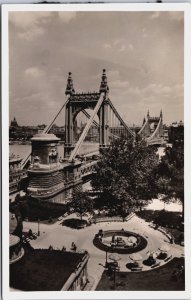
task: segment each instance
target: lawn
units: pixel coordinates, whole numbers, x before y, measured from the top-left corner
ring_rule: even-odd
[[[174,258],[173,260],[161,267],[153,270],[141,272],[120,272],[116,274],[116,290],[141,291],[181,291],[185,290],[184,278],[177,278],[179,279],[172,278],[172,272],[177,266],[184,265],[184,258]],[[113,279],[107,275],[107,271],[104,271],[96,289],[97,291],[110,290],[114,290],[114,286]]]
[[[75,253],[67,252],[63,252],[58,250],[38,249],[25,249],[25,253],[21,260],[17,262],[10,265],[10,286],[16,289],[27,291],[59,291],[67,280],[70,275],[73,271],[77,264],[81,261],[84,254]]]

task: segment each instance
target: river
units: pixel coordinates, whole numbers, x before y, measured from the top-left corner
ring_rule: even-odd
[[[12,153],[17,156],[19,155],[22,159],[26,157],[31,149],[31,145],[27,144],[28,145],[15,144],[11,144],[13,145],[9,145],[9,154],[11,155]],[[89,152],[93,152],[99,149],[99,144],[97,143],[93,143],[87,142],[81,145],[80,154],[84,153],[85,154]],[[62,144],[60,145],[58,145],[58,156],[63,158],[64,152],[64,145]],[[157,154],[160,156],[158,157],[162,157],[164,154],[165,147],[158,147],[158,149]]]
[[[31,149],[31,145],[29,144],[25,145],[17,144],[11,144],[13,145],[9,145],[9,154],[11,155],[12,153],[17,156],[19,155],[22,159],[26,157]],[[79,152],[80,156],[82,154],[92,153],[98,151],[99,147],[99,143],[94,143],[87,142],[83,143]],[[59,145],[58,146],[58,157],[61,158],[59,157],[63,158],[64,154],[64,146],[65,145],[61,144]]]

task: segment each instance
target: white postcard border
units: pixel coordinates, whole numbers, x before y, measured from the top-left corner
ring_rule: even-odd
[[[119,3],[115,3],[103,4],[26,4],[2,5],[2,175],[2,214],[3,218],[2,235],[3,254],[2,252],[3,272],[3,298],[6,299],[92,299],[190,299],[191,295],[191,287],[190,283],[191,273],[191,262],[190,258],[191,248],[191,220],[190,216],[191,210],[191,191],[190,187],[191,177],[191,161],[190,157],[191,149],[191,140],[190,136],[191,128],[191,95],[190,82],[191,60],[191,8],[189,3],[169,3],[171,4],[161,3],[154,4],[148,3]],[[11,11],[184,11],[185,17],[184,39],[185,43],[184,54],[184,78],[185,85],[184,90],[185,140],[185,230],[185,243],[186,285],[186,291],[174,291],[170,292],[158,291],[157,292],[143,291],[139,292],[135,291],[114,291],[110,292],[106,291],[96,292],[91,291],[85,292],[62,292],[11,292],[9,289],[9,222],[8,214],[9,210],[9,170],[8,166],[9,158],[9,142],[8,138],[9,118],[9,68],[8,55],[9,51],[8,44],[8,13]]]

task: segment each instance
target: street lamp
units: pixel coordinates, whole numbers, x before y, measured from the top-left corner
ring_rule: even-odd
[[[116,271],[119,271],[120,269],[119,264],[118,266],[118,261],[122,258],[116,253],[112,253],[109,257],[110,260],[113,260],[113,268],[112,268],[114,272],[114,291],[116,287]]]
[[[40,236],[40,219],[38,217],[38,236]]]
[[[107,267],[108,263],[107,259],[107,255],[108,253],[106,249],[106,258],[105,267]]]

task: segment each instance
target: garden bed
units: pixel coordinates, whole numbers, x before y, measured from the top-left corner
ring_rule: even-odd
[[[62,225],[65,226],[75,229],[81,229],[87,226],[88,224],[89,223],[85,220],[75,219],[77,218],[73,218],[71,219],[67,219],[63,221]]]

